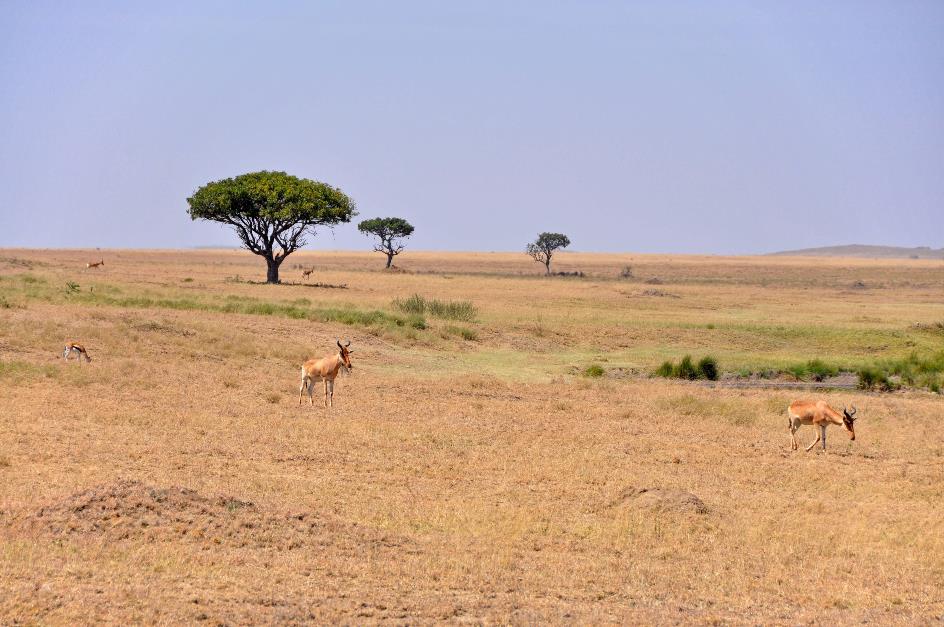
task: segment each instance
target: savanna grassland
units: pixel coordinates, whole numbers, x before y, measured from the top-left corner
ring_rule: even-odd
[[[818,358],[843,370],[944,350],[944,265],[941,261],[560,254],[554,269],[585,272],[584,278],[546,277],[524,254],[404,253],[398,271],[382,271],[382,256],[363,253],[296,253],[282,267],[283,286],[263,285],[264,263],[248,253],[229,251],[58,251],[0,250],[0,624],[495,622],[797,624],[928,623],[944,619],[944,399],[926,389],[906,388],[892,393],[751,388],[650,377],[662,360],[711,354],[725,374],[774,370]],[[828,452],[790,452],[785,407],[794,398],[811,396],[859,408],[856,440],[831,427]],[[337,380],[334,409],[298,404],[299,365],[310,356],[329,354],[337,336],[352,340],[354,370]],[[59,358],[66,340],[84,342],[94,360],[87,364]],[[102,257],[105,266],[87,271],[84,264]],[[814,435],[806,426],[797,434],[805,445]],[[297,264],[316,269],[305,281]]]

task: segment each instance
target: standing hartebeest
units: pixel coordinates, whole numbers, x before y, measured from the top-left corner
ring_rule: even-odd
[[[814,441],[806,449],[807,453],[821,440],[824,453],[826,449],[826,429],[830,424],[843,425],[850,434],[850,440],[855,440],[854,421],[857,410],[853,404],[851,414],[843,407],[842,413],[836,411],[824,401],[795,401],[788,406],[789,426],[792,439],[792,450],[798,450],[798,444],[795,433],[801,425],[808,424],[819,428],[819,433]]]
[[[86,264],[86,269],[96,268],[103,265],[104,263],[103,257],[99,262],[90,262]]]
[[[324,382],[324,406],[328,407],[330,398],[330,406],[333,407],[333,391],[335,378],[342,367],[349,373],[353,367],[350,360],[350,356],[353,351],[348,348],[352,342],[348,341],[343,346],[338,338],[337,343],[339,351],[320,359],[312,359],[305,362],[302,366],[301,374],[302,378],[299,396],[299,404],[301,404],[303,393],[307,388],[310,404],[313,405],[312,393],[315,380],[320,379]]]
[[[83,345],[75,342],[70,342],[64,346],[63,359],[69,360],[74,353],[80,362],[84,356],[85,361],[90,363],[91,359],[87,351]]]
[[[314,269],[314,267],[310,267],[312,268],[304,269],[303,270],[302,269],[303,279],[307,279],[313,273]]]

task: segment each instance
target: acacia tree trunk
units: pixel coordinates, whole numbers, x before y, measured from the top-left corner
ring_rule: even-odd
[[[267,283],[274,284],[280,283],[279,276],[279,266],[284,258],[277,260],[273,257],[266,257],[267,265]]]
[[[387,257],[386,268],[388,269],[391,267],[393,258],[394,256],[393,252],[388,250],[386,253]]]
[[[550,269],[551,257],[547,256],[545,263],[546,269],[546,275],[549,276],[551,275]]]

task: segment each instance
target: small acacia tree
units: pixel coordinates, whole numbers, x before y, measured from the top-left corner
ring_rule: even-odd
[[[550,276],[550,266],[552,257],[557,250],[566,247],[570,245],[570,240],[565,234],[544,232],[540,233],[536,241],[527,245],[526,252],[536,261],[544,264],[546,269],[546,274]]]
[[[188,200],[190,217],[194,220],[200,219],[219,222],[233,227],[246,249],[267,259],[267,283],[279,283],[279,268],[286,257],[306,244],[306,235],[314,235],[316,226],[349,222],[356,213],[353,201],[340,190],[324,183],[295,177],[282,172],[261,171],[209,183],[201,187]]]
[[[374,246],[375,251],[383,253],[387,256],[386,269],[391,267],[394,256],[401,252],[406,246],[399,240],[407,238],[414,232],[414,227],[408,222],[402,218],[389,217],[385,218],[375,218],[361,221],[357,229],[366,235],[373,235],[379,239],[379,243]]]

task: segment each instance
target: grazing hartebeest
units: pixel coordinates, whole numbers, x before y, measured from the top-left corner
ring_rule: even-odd
[[[80,362],[83,357],[85,358],[86,362],[90,362],[91,359],[87,351],[83,345],[75,342],[71,342],[65,345],[63,353],[63,358],[67,360],[71,358],[72,354],[75,354]]]
[[[307,388],[310,404],[313,405],[312,393],[315,380],[320,379],[324,382],[324,406],[328,407],[330,398],[330,406],[333,407],[333,391],[335,378],[342,367],[349,373],[353,367],[350,360],[350,356],[353,351],[349,350],[350,340],[343,346],[338,338],[337,343],[339,352],[319,359],[312,359],[305,362],[302,366],[302,378],[299,397],[299,404],[301,404],[303,391]]]
[[[103,257],[99,262],[90,262],[86,264],[86,269],[96,268],[103,265],[104,263]]]
[[[826,429],[830,424],[843,425],[850,434],[850,440],[855,440],[854,421],[857,410],[853,404],[851,413],[849,413],[844,406],[841,414],[831,407],[824,401],[795,401],[788,406],[789,426],[792,439],[792,450],[798,450],[798,444],[795,433],[801,425],[809,424],[819,428],[819,433],[814,441],[806,449],[807,453],[821,440],[824,453],[826,449]]]

